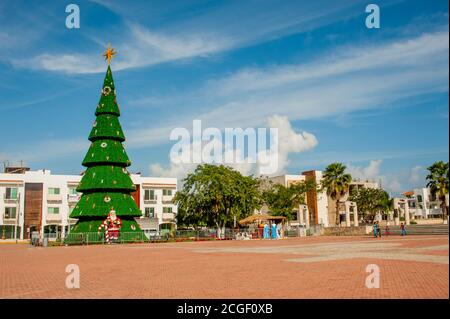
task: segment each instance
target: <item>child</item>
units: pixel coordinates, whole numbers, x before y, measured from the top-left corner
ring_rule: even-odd
[[[389,236],[390,234],[390,230],[389,225],[386,224],[385,233],[386,236]]]

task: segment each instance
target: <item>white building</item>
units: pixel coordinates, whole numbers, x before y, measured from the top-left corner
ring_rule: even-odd
[[[441,203],[436,197],[432,195],[430,188],[419,188],[411,191],[405,192],[402,194],[404,195],[403,199],[408,201],[409,214],[412,219],[442,218]],[[395,205],[394,209],[401,209],[400,205]],[[400,201],[396,200],[395,203]]]
[[[329,222],[328,217],[328,199],[326,193],[316,191],[315,189],[311,191],[307,192],[305,200],[307,205],[302,205],[297,209],[301,212],[298,216],[300,220],[294,221],[293,225],[299,222],[302,224],[311,225],[321,225],[328,227]],[[298,175],[282,175],[268,178],[269,181],[276,184],[280,184],[286,187],[299,182],[303,182],[310,179],[314,180],[318,185],[322,177],[322,171],[308,171]],[[269,211],[265,205],[261,211],[264,213]]]
[[[30,171],[26,168],[19,168],[15,170],[7,168],[6,173],[0,173],[0,239],[14,238],[15,228],[19,239],[29,239],[32,231],[38,231],[42,234],[59,234],[63,237],[69,230],[69,226],[76,223],[76,219],[70,219],[69,216],[82,194],[75,192],[82,175],[52,175],[49,170]],[[142,212],[142,216],[138,221],[145,232],[158,232],[163,228],[174,225],[176,220],[177,206],[171,202],[177,188],[177,178],[167,178],[144,177],[139,174],[131,174],[131,178],[136,187],[136,191],[132,195]]]

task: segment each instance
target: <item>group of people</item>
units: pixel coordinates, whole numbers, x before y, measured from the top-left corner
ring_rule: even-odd
[[[281,223],[275,224],[277,223],[272,223],[271,222],[270,227],[268,223],[263,223],[265,224],[261,224],[258,226],[259,230],[259,237],[265,239],[278,239],[283,238],[282,224]]]
[[[381,239],[382,234],[380,225],[379,221],[376,221],[373,226],[373,230],[374,236],[375,238],[380,237]],[[400,228],[401,232],[401,236],[406,236],[406,225],[403,223],[401,223]],[[390,235],[390,230],[389,225],[386,224],[385,231],[385,235],[388,236]]]

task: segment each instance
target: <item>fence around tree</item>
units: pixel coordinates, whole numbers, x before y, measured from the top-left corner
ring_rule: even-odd
[[[156,242],[169,242],[192,241],[225,240],[236,240],[259,239],[264,239],[262,229],[238,229],[226,228],[221,230],[215,229],[200,229],[196,230],[190,229],[182,229],[174,230],[168,233],[158,234],[150,234],[130,232],[121,232],[118,239],[109,241],[112,243],[133,243]],[[106,244],[109,242],[105,239],[104,232],[89,232],[87,233],[70,233],[66,235],[64,239],[59,241],[61,244],[74,245]],[[278,239],[281,235],[285,238],[317,235],[321,234],[323,228],[320,226],[311,226],[310,228],[300,227],[291,227],[278,234]],[[269,229],[267,241],[273,237]]]

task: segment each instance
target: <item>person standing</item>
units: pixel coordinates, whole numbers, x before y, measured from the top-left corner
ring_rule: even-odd
[[[385,233],[386,236],[389,236],[390,234],[390,228],[388,224],[386,224]]]
[[[401,234],[402,236],[406,236],[406,225],[402,223],[401,222],[401,227],[400,225],[401,230]]]
[[[374,238],[377,238],[377,231],[378,229],[377,224],[375,221],[373,225],[373,230]]]
[[[382,237],[382,233],[381,228],[379,221],[377,221],[377,233],[378,237],[382,238],[380,237]]]

